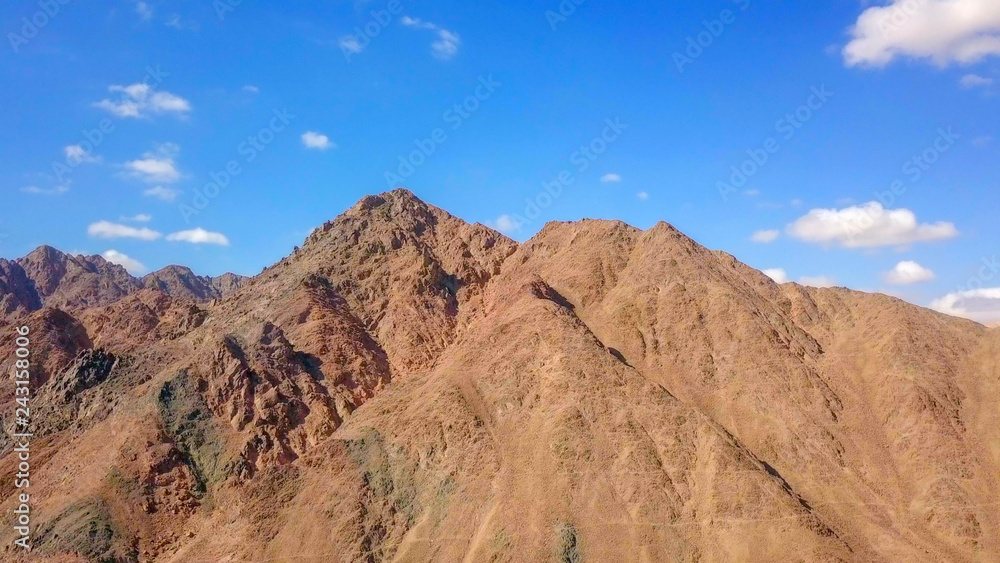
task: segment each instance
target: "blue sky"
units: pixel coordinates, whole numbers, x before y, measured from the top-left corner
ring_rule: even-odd
[[[0,168],[6,211],[0,218],[0,256],[19,257],[40,244],[109,257],[139,274],[178,262],[204,274],[253,274],[287,254],[315,228],[366,195],[401,186],[464,219],[490,224],[523,241],[552,219],[616,218],[645,229],[664,219],[710,248],[726,251],[780,279],[884,292],[984,321],[1000,320],[999,123],[1000,7],[987,0],[898,0],[881,4],[843,0],[809,3],[721,0],[695,3],[566,1],[485,3],[408,1],[316,2],[303,5],[274,2],[80,2],[20,2],[0,15],[1,128],[7,132]]]

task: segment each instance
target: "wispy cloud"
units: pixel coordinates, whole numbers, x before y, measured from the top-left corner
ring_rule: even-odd
[[[457,53],[462,40],[459,34],[432,23],[408,16],[401,17],[401,23],[405,26],[413,28],[433,31],[437,35],[437,39],[431,43],[431,51],[434,57],[443,60],[447,60],[453,58]],[[342,49],[345,46],[341,44]]]
[[[170,202],[175,200],[180,193],[178,190],[161,186],[157,186],[144,190],[143,195],[156,198],[161,200]]]
[[[152,216],[144,213],[140,213],[133,216],[120,216],[119,220],[127,222],[149,222],[152,220]]]
[[[186,230],[168,234],[165,240],[177,242],[186,242],[194,244],[209,244],[225,246],[229,245],[229,239],[221,233],[208,231],[201,228]]]
[[[604,183],[619,183],[622,181],[622,177],[616,173],[609,173],[602,176],[600,180]]]
[[[42,188],[36,185],[32,185],[21,188],[22,193],[28,193],[26,194],[51,196],[64,194],[70,190],[70,181],[63,182],[65,183],[58,184],[50,188]]]
[[[136,83],[128,86],[114,85],[109,87],[109,92],[121,94],[117,100],[105,99],[93,104],[94,106],[107,111],[119,117],[126,118],[144,118],[154,114],[161,114],[170,113],[181,116],[188,114],[191,110],[191,105],[186,99],[166,91],[157,91],[150,85],[143,83]]]
[[[64,152],[67,162],[71,164],[92,163],[97,163],[101,161],[101,158],[92,154],[82,147],[81,145],[77,144],[64,147]]]
[[[172,14],[164,21],[164,25],[182,31],[196,31],[200,28],[198,22],[194,20],[185,20],[178,14]]]
[[[780,231],[776,230],[758,230],[752,234],[751,239],[752,242],[763,244],[768,244],[778,239],[780,235]]]
[[[143,1],[136,2],[136,12],[143,21],[149,21],[153,16],[153,11],[147,2]]]
[[[965,88],[970,89],[980,87],[984,87],[992,85],[995,81],[991,78],[983,77],[976,74],[967,74],[960,79],[960,85]]]
[[[353,54],[359,54],[364,50],[364,46],[360,43],[356,37],[352,35],[346,35],[339,38],[338,45],[343,51]]]
[[[492,226],[504,234],[511,234],[519,231],[522,225],[519,221],[509,215],[505,214],[499,216],[496,220],[492,222]]]

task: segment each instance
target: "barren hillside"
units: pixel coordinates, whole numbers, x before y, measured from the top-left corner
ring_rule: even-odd
[[[0,349],[13,350],[14,323],[32,327],[35,440],[32,453],[33,561],[787,561],[986,562],[1000,559],[1000,332],[880,295],[777,283],[728,255],[706,249],[664,222],[644,232],[618,221],[552,223],[523,245],[424,203],[403,189],[365,199],[312,234],[294,253],[252,279],[201,277],[175,266],[139,280],[97,257],[71,257],[44,246],[19,261],[0,261]],[[13,441],[0,437],[0,499],[8,514],[15,502]],[[0,418],[12,429],[13,384],[0,391]],[[13,532],[5,527],[0,534],[9,547]],[[3,560],[28,561],[9,550]]]

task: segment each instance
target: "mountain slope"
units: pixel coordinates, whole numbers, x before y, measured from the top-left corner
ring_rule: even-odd
[[[81,281],[43,293],[62,303],[95,306],[33,309],[25,317],[48,359],[34,374],[39,412],[32,460],[36,561],[61,561],[68,553],[93,561],[281,560],[518,561],[546,560],[813,561],[988,561],[1000,556],[998,517],[1000,341],[999,333],[883,296],[780,285],[726,254],[705,249],[664,222],[645,232],[619,222],[552,223],[522,245],[480,225],[470,225],[402,190],[369,197],[315,231],[291,256],[221,293],[186,269],[172,267],[117,297],[96,292],[85,273],[45,277]],[[10,475],[17,460],[0,441],[0,476]],[[2,298],[12,304],[31,300],[7,281]],[[3,510],[14,502],[12,483],[0,477]],[[10,393],[0,395],[0,417],[12,412]],[[0,281],[21,279],[10,264]]]

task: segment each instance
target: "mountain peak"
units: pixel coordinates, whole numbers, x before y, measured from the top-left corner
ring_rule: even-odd
[[[67,259],[69,255],[49,245],[41,245],[23,257],[21,260],[26,261],[28,260],[36,262],[48,262],[61,261]]]

